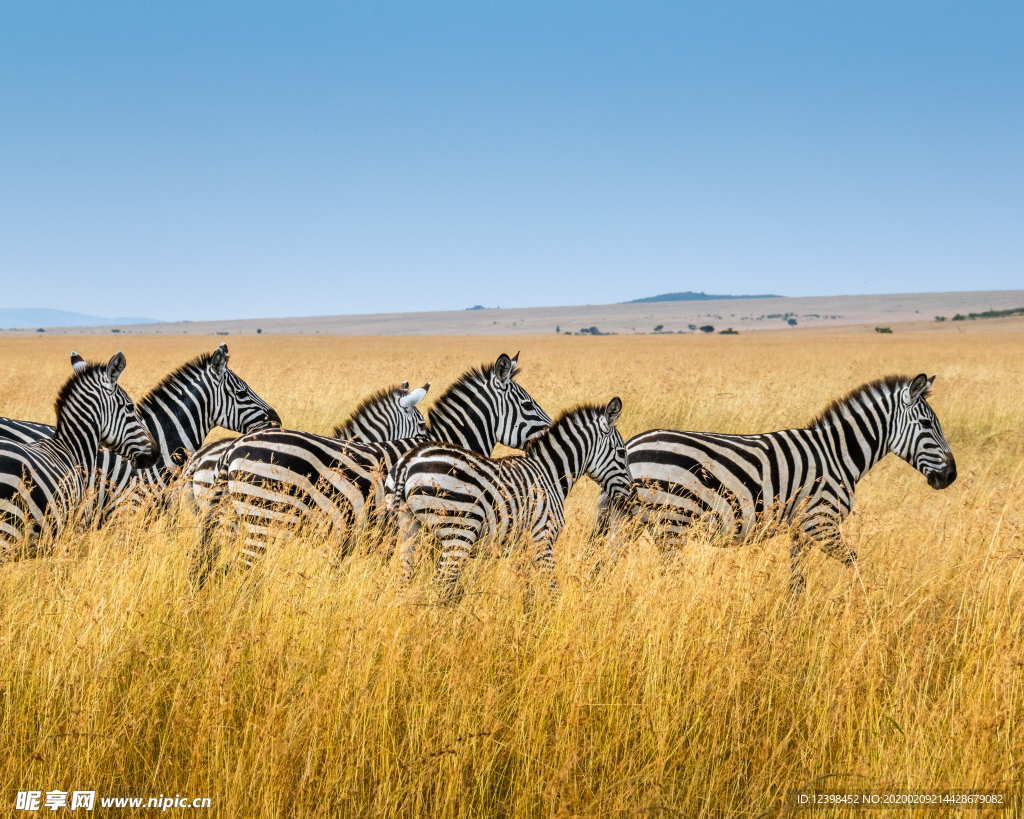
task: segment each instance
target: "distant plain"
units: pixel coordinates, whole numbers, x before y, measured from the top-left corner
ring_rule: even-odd
[[[485,309],[355,315],[337,315],[229,320],[161,322],[142,325],[107,325],[84,328],[47,328],[47,332],[62,334],[105,334],[114,329],[136,333],[203,335],[216,333],[245,334],[264,333],[356,335],[507,335],[573,332],[596,326],[601,332],[622,334],[649,333],[659,326],[666,332],[688,332],[690,326],[714,325],[716,331],[732,327],[738,331],[791,329],[786,320],[793,317],[799,327],[826,327],[934,320],[934,316],[1024,307],[1024,290],[909,294],[893,294],[756,299],[742,299],[499,309],[489,304]],[[28,335],[36,331],[32,328],[14,331],[0,331],[1,335]]]

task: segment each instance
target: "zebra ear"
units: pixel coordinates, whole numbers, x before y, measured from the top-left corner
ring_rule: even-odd
[[[116,384],[118,379],[126,367],[126,359],[122,352],[118,351],[108,362],[105,369],[106,374],[112,386]]]
[[[510,382],[515,372],[516,362],[503,352],[497,359],[493,367],[492,372],[494,379],[500,383],[506,383]]]
[[[75,351],[70,354],[71,365],[74,372],[80,372],[87,368],[87,363],[83,357]]]
[[[211,355],[209,361],[209,365],[212,372],[217,379],[222,379],[226,371],[228,357],[226,345],[221,344]]]
[[[614,425],[620,417],[622,409],[622,402],[620,398],[616,396],[608,403],[605,412],[609,425]]]
[[[930,379],[925,373],[921,373],[913,378],[907,388],[906,404],[911,405],[927,396],[929,389],[934,378]]]
[[[410,382],[406,380],[401,383],[398,388],[404,392],[407,392],[409,388],[409,384]]]
[[[228,348],[226,342],[222,342],[218,347],[218,349],[222,350],[224,354],[226,361],[229,357],[229,353]]]

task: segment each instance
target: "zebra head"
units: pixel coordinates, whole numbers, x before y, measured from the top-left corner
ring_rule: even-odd
[[[430,390],[430,382],[410,391],[408,380],[399,385],[379,391],[363,401],[348,420],[334,428],[334,438],[371,443],[426,436],[426,427],[424,417],[417,406]]]
[[[935,377],[920,373],[897,390],[894,411],[894,417],[890,432],[889,445],[890,451],[896,454],[924,475],[932,489],[944,489],[953,483],[957,476],[955,459],[942,431],[938,418],[926,400]]]
[[[613,397],[606,407],[591,408],[588,412],[592,419],[591,427],[594,431],[594,440],[586,467],[587,474],[601,487],[603,498],[619,498],[625,496],[633,479],[627,465],[625,444],[620,432],[615,425],[622,412],[622,403],[620,397]]]
[[[136,468],[145,468],[153,464],[158,454],[154,441],[130,398],[117,382],[127,364],[123,353],[117,352],[106,365],[73,362],[74,374],[58,399],[58,418],[73,416],[72,424],[81,425],[84,418],[91,416],[98,429],[100,445],[131,461]]]
[[[503,352],[486,372],[489,389],[494,397],[497,411],[496,422],[497,441],[512,448],[523,449],[527,443],[550,427],[552,419],[526,390],[514,380],[520,370],[518,365],[519,351],[512,358]]]
[[[212,386],[211,419],[214,424],[243,434],[281,425],[281,420],[277,412],[250,388],[248,384],[228,367],[228,345],[221,343],[207,359],[206,364],[207,375]]]

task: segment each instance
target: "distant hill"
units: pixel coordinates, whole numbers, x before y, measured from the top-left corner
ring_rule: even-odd
[[[632,300],[624,303],[651,303],[660,302],[693,301],[735,299],[776,298],[782,298],[782,296],[775,294],[735,295],[707,294],[703,292],[686,291],[663,294]]]
[[[156,323],[157,319],[138,317],[104,317],[67,311],[44,308],[0,308],[0,328],[13,329],[48,327],[91,326],[114,324],[127,324]]]

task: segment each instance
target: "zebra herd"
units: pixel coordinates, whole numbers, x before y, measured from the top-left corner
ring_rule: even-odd
[[[840,525],[852,509],[856,484],[885,454],[896,454],[924,475],[932,488],[944,489],[956,479],[955,460],[927,398],[935,377],[892,377],[866,383],[830,405],[806,427],[749,435],[650,430],[625,441],[615,427],[623,408],[621,399],[575,407],[553,420],[518,381],[518,356],[501,355],[490,365],[469,369],[436,400],[425,418],[419,408],[431,385],[410,390],[408,382],[373,393],[329,436],[282,428],[278,413],[229,368],[226,344],[176,369],[135,406],[117,382],[126,364],[121,352],[105,364],[88,364],[73,352],[72,374],[56,397],[56,426],[0,417],[0,561],[35,555],[39,544],[82,516],[101,526],[126,507],[167,503],[179,488],[193,500],[203,524],[193,561],[193,578],[201,586],[219,560],[217,528],[222,521],[241,528],[244,539],[238,563],[249,567],[265,554],[275,532],[310,523],[325,525],[340,558],[351,550],[362,527],[378,526],[389,545],[397,544],[404,575],[412,575],[417,544],[425,533],[441,548],[436,575],[446,601],[458,599],[463,564],[485,540],[509,547],[528,540],[534,563],[554,581],[554,545],[564,524],[564,501],[576,481],[587,475],[602,489],[595,535],[615,536],[627,521],[648,532],[662,549],[679,544],[696,521],[707,521],[728,540],[741,542],[762,533],[788,532],[791,536],[791,592],[803,589],[803,559],[812,544],[850,565],[857,557],[841,537]],[[202,445],[215,425],[234,431],[240,436]],[[497,443],[524,451],[521,455],[493,458]]]

